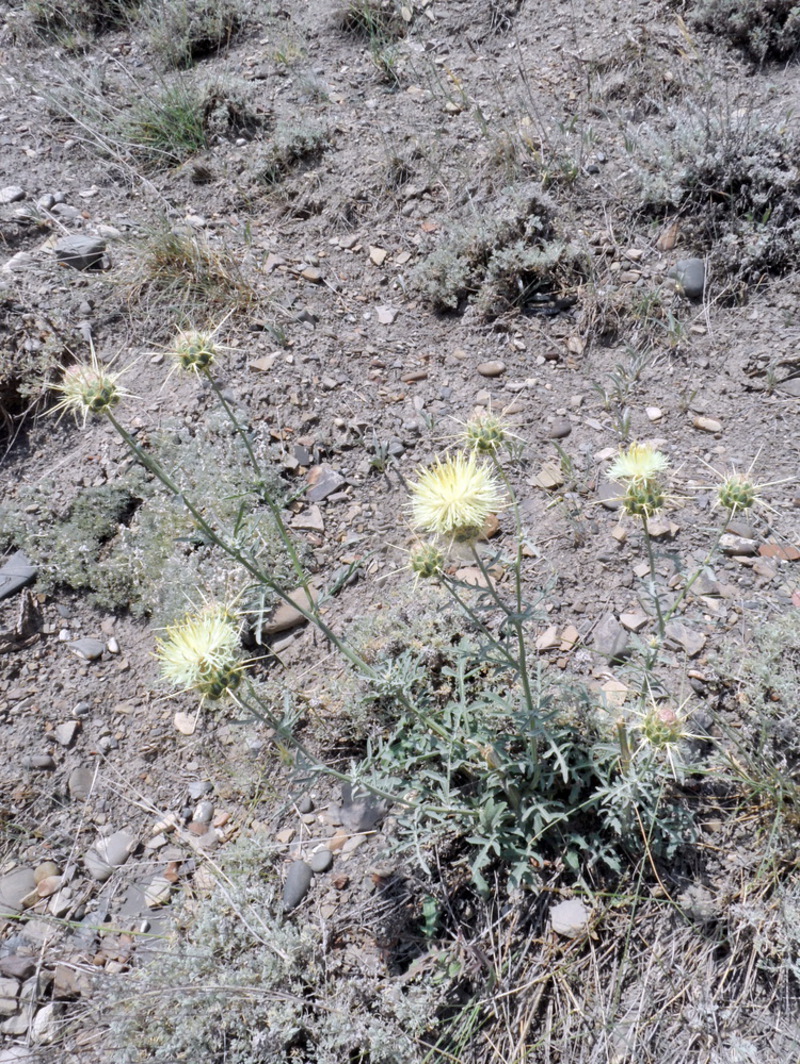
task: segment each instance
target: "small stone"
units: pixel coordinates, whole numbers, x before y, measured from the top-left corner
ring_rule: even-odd
[[[11,954],[4,957],[0,958],[0,974],[17,980],[24,981],[31,977],[36,971],[37,963],[36,958],[29,956],[24,956],[15,954]]]
[[[706,636],[699,632],[677,621],[671,621],[666,625],[665,634],[668,641],[679,644],[690,658],[696,657],[702,651],[706,644]]]
[[[96,268],[101,265],[106,248],[106,242],[101,238],[78,234],[66,237],[60,240],[55,244],[54,249],[56,260],[61,264],[82,271]]]
[[[304,623],[306,619],[299,609],[287,602],[281,602],[276,608],[270,621],[262,627],[265,635],[272,635],[290,629],[301,623]],[[296,589],[289,594],[288,598],[299,605],[310,608],[311,604],[316,602],[318,598],[318,591],[310,584],[309,589],[311,593],[311,602],[303,588]]]
[[[30,582],[35,578],[37,571],[23,551],[16,551],[8,558],[0,569],[0,599],[7,597]]]
[[[157,908],[168,903],[172,893],[175,888],[174,883],[162,875],[156,875],[145,888],[144,893],[145,904],[150,908]]]
[[[286,847],[291,843],[295,836],[296,832],[294,828],[290,827],[277,832],[275,837],[277,843],[281,846]]]
[[[550,911],[550,921],[553,931],[566,938],[574,938],[583,933],[588,929],[590,918],[590,912],[580,899],[569,899],[554,906]]]
[[[316,874],[321,874],[328,871],[331,867],[333,863],[333,853],[327,848],[323,848],[312,854],[309,860],[309,865],[312,871]]]
[[[0,978],[0,1016],[8,1016],[13,1015],[17,1012],[20,986],[18,980],[11,978]]]
[[[761,557],[771,558],[791,562],[800,560],[800,549],[794,545],[788,544],[779,544],[770,542],[761,545],[758,549],[758,552]]]
[[[45,861],[36,867],[34,871],[34,880],[37,885],[44,879],[50,877],[59,875],[60,869],[53,861]]]
[[[192,819],[196,822],[201,823],[208,824],[212,821],[214,812],[214,806],[211,801],[205,800],[199,803],[194,811]]]
[[[315,505],[311,505],[308,509],[297,515],[290,522],[290,527],[303,531],[311,531],[323,533],[325,528],[320,508]]]
[[[376,311],[377,318],[379,323],[385,325],[392,325],[398,315],[398,311],[396,308],[389,306],[379,306]]]
[[[285,911],[292,911],[306,895],[310,887],[313,875],[312,867],[304,861],[300,860],[293,862],[289,867],[283,889],[283,906]]]
[[[344,477],[328,464],[323,464],[314,467],[310,470],[307,476],[308,487],[306,493],[309,502],[315,503],[323,500],[344,486],[346,482]]]
[[[573,649],[580,639],[580,634],[576,627],[572,625],[567,625],[561,633],[560,642],[560,649],[562,653],[567,653]]]
[[[637,634],[647,623],[649,618],[643,611],[635,611],[620,614],[620,623],[627,629]]]
[[[321,270],[316,267],[307,266],[301,270],[301,277],[310,282],[317,284],[322,282],[323,276]]]
[[[728,555],[755,555],[759,550],[759,546],[756,540],[742,537],[725,533],[720,538],[719,545],[722,552]]]
[[[561,439],[569,436],[572,430],[572,424],[567,418],[556,418],[547,426],[545,435],[549,439]]]
[[[299,798],[297,805],[298,812],[302,815],[311,813],[315,807],[311,796],[306,794]]]
[[[628,654],[628,634],[613,614],[609,613],[603,616],[595,628],[593,636],[593,643],[595,651],[613,662],[623,659]]]
[[[702,431],[714,434],[720,433],[723,427],[721,422],[715,419],[701,415],[697,415],[693,417],[692,423],[694,427]]]
[[[11,185],[0,189],[0,204],[5,205],[24,200],[26,195],[24,190],[21,186]]]
[[[645,411],[648,418],[651,422],[655,422],[663,418],[664,415],[662,410],[658,407],[652,406],[648,406]]]
[[[25,904],[35,892],[36,885],[33,869],[28,867],[20,867],[8,873],[0,878],[0,918],[18,914],[25,908]]]
[[[78,732],[80,731],[81,725],[79,721],[74,720],[59,724],[54,728],[53,735],[56,742],[60,745],[66,748],[71,746]]]
[[[492,378],[502,375],[506,369],[505,363],[499,360],[493,360],[481,363],[476,367],[479,374],[485,377]]]
[[[173,720],[173,724],[176,730],[181,734],[188,736],[193,735],[196,729],[197,723],[197,714],[189,714],[182,711],[177,711],[174,715]]]
[[[99,839],[84,857],[84,863],[91,876],[100,882],[107,880],[112,874],[115,869],[122,866],[136,847],[136,839],[125,831],[119,831],[106,838]]]
[[[103,641],[92,637],[84,637],[68,643],[69,648],[77,655],[83,659],[88,661],[92,661],[100,659],[105,649],[105,645]]]
[[[37,886],[37,894],[42,898],[50,897],[58,891],[62,885],[62,877],[56,874],[45,877],[38,881]]]
[[[342,848],[342,853],[345,854],[351,853],[367,841],[367,835],[362,833],[356,833],[346,840]]]
[[[560,465],[555,462],[547,462],[542,467],[539,472],[532,478],[532,482],[537,486],[547,490],[553,490],[564,484],[564,477]]]
[[[384,248],[376,246],[369,246],[369,257],[373,264],[380,267],[385,262],[388,252]]]
[[[612,481],[607,480],[603,480],[600,485],[598,492],[599,499],[602,505],[607,509],[614,511],[618,511],[622,503],[624,492],[620,485]]]
[[[55,769],[55,760],[48,754],[35,754],[33,755],[26,755],[21,758],[21,763],[23,767],[30,769],[41,771],[47,771]]]
[[[697,257],[678,261],[673,268],[669,271],[667,276],[675,281],[675,289],[692,301],[698,301],[702,299],[705,287],[705,262]]]
[[[68,790],[70,797],[74,800],[84,800],[90,795],[95,778],[95,769],[86,767],[80,766],[72,770],[68,779]]]
[[[557,625],[552,625],[543,633],[536,638],[536,648],[539,652],[543,652],[554,649],[559,648],[561,643],[561,638]]]
[[[189,783],[187,789],[189,796],[192,800],[197,801],[214,790],[214,785],[210,781],[204,780],[196,780]]]
[[[108,639],[106,644],[106,648],[110,654],[114,655],[119,654],[120,650],[119,644],[115,636]]]
[[[40,1045],[50,1045],[57,1039],[59,1032],[58,1020],[64,1008],[62,1004],[55,1002],[50,1002],[38,1010],[31,1025],[30,1036],[33,1043]]]

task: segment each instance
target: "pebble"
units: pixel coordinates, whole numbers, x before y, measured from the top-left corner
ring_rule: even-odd
[[[24,190],[21,186],[11,185],[0,189],[0,204],[5,205],[24,200],[26,195]]]
[[[567,418],[555,418],[552,422],[546,429],[545,436],[550,439],[560,439],[569,436],[572,430],[572,424]]]
[[[81,726],[80,721],[74,720],[72,721],[64,722],[56,726],[53,732],[53,737],[58,744],[66,748],[70,747],[74,741],[77,734],[80,730]]]
[[[659,407],[651,406],[646,408],[646,415],[651,422],[655,422],[663,418],[663,411]]]
[[[62,1003],[50,1002],[37,1011],[30,1029],[30,1036],[33,1043],[40,1045],[51,1045],[59,1035],[59,1017],[64,1008]]]
[[[312,867],[304,861],[300,860],[293,862],[289,867],[283,889],[283,906],[285,911],[292,911],[306,895],[310,887],[313,875]]]
[[[536,638],[536,650],[543,652],[560,647],[561,639],[558,627],[553,624],[543,633]]]
[[[312,854],[309,860],[309,865],[312,871],[316,874],[320,874],[329,870],[333,863],[333,854],[329,849],[323,848]]]
[[[628,651],[628,633],[612,613],[604,615],[595,628],[593,635],[593,643],[595,651],[612,661],[619,660],[625,657]]]
[[[306,494],[309,501],[315,503],[323,500],[343,487],[346,482],[344,477],[328,464],[322,464],[312,468],[307,475],[308,488]]]
[[[589,925],[590,913],[584,903],[578,899],[570,899],[559,903],[550,910],[550,921],[553,931],[564,937],[574,938],[586,931]]]
[[[17,980],[12,978],[0,978],[0,1016],[10,1016],[16,1013],[18,1005],[17,1000],[20,988]]]
[[[37,571],[23,551],[16,551],[7,559],[0,570],[0,599],[10,596],[20,588],[31,582],[35,578]]]
[[[100,659],[105,649],[105,644],[101,640],[91,637],[83,637],[68,643],[69,648],[80,657],[87,661],[91,661]]]
[[[719,545],[722,552],[729,555],[753,555],[757,554],[759,549],[757,541],[740,536],[725,533],[720,538]]]
[[[95,769],[83,766],[78,766],[72,770],[68,779],[68,789],[70,797],[74,800],[84,800],[89,796],[95,779]]]
[[[481,363],[476,367],[479,374],[485,377],[493,378],[502,375],[506,369],[505,363],[499,360],[494,360]]]
[[[37,885],[44,879],[59,875],[60,869],[53,861],[46,861],[36,867],[34,871],[34,880]]]
[[[685,651],[688,657],[692,658],[697,656],[702,651],[706,644],[706,636],[696,630],[676,621],[671,621],[666,626],[665,633],[667,640],[680,645]]]
[[[82,271],[96,268],[101,264],[106,248],[106,242],[102,238],[76,234],[61,239],[54,246],[55,259],[61,264]]]
[[[49,755],[26,755],[21,758],[21,762],[22,766],[29,769],[45,771],[55,769],[55,760]]]
[[[193,821],[206,824],[210,823],[213,817],[214,809],[214,804],[210,801],[207,800],[199,802],[192,817]]]
[[[705,262],[698,257],[678,261],[668,273],[668,277],[674,280],[676,289],[690,300],[696,301],[702,299],[705,287]]]
[[[614,482],[607,480],[603,480],[600,485],[598,492],[599,499],[602,506],[609,510],[616,511],[620,509],[624,492],[620,485]]]
[[[702,431],[714,434],[720,433],[723,427],[721,422],[715,419],[701,415],[696,415],[692,421],[693,426]]]
[[[269,622],[263,626],[264,635],[272,635],[290,629],[305,621],[305,617],[298,609],[287,602],[281,602],[276,608]],[[309,600],[303,588],[297,588],[289,594],[289,598],[300,605],[310,606]],[[318,592],[313,586],[309,585],[312,601],[316,602],[318,598]]]
[[[136,846],[136,839],[126,831],[118,831],[106,838],[100,839],[87,852],[84,857],[84,864],[92,877],[100,882],[107,880],[116,868],[121,867],[126,861]]]
[[[190,798],[195,801],[199,801],[203,797],[213,791],[213,784],[209,781],[197,780],[189,783],[187,788]]]
[[[314,804],[310,795],[304,795],[297,801],[297,809],[300,814],[307,814],[312,812],[314,808]]]
[[[36,891],[36,883],[33,869],[28,867],[20,867],[8,873],[0,878],[0,916],[6,916],[20,913],[24,907],[24,902]]]
[[[31,956],[27,956],[12,954],[4,957],[0,958],[0,974],[18,980],[23,981],[31,977],[36,970],[37,963],[35,958]]]
[[[156,875],[145,888],[144,893],[144,898],[146,905],[150,908],[158,908],[168,902],[174,889],[174,884],[163,875]]]

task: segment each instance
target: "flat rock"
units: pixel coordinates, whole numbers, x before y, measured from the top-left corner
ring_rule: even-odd
[[[707,640],[705,635],[677,621],[671,621],[666,626],[665,633],[667,640],[679,645],[684,649],[688,657],[696,657],[704,648]]]
[[[692,423],[698,430],[714,434],[722,432],[723,425],[719,420],[702,415],[696,415],[693,419]]]
[[[574,938],[583,933],[588,929],[591,914],[583,902],[578,899],[569,899],[555,905],[550,911],[550,921],[553,931],[564,937]]]
[[[601,505],[610,510],[617,511],[621,507],[624,491],[619,484],[608,480],[603,480],[600,485],[598,491],[598,495]]]
[[[55,259],[61,264],[82,271],[97,268],[101,265],[106,248],[106,243],[104,239],[80,234],[75,234],[59,240],[54,246]]]
[[[16,551],[6,560],[0,569],[0,599],[7,597],[22,587],[28,584],[35,578],[37,571],[23,551]]]
[[[306,494],[309,501],[315,503],[323,500],[344,486],[346,482],[344,477],[328,464],[322,464],[312,468],[307,475],[308,486]]]
[[[559,648],[561,644],[561,637],[557,625],[552,625],[536,638],[536,649],[541,652]]]
[[[319,505],[311,505],[308,509],[297,515],[290,522],[290,527],[304,531],[324,532],[324,523]]]
[[[71,746],[80,730],[81,726],[80,721],[72,720],[60,724],[55,727],[53,734],[56,742],[60,745],[67,748]]]
[[[593,645],[596,652],[612,661],[622,659],[628,655],[628,633],[613,614],[609,613],[603,616],[595,628],[593,635]]]
[[[264,635],[272,635],[290,629],[301,623],[304,623],[306,619],[299,609],[287,602],[281,602],[276,608],[270,621],[265,624],[263,628]],[[318,600],[318,591],[313,585],[309,585],[310,599],[303,588],[296,589],[289,594],[289,599],[301,606],[308,608]]]
[[[59,1018],[64,1008],[63,1004],[56,1002],[50,1002],[38,1010],[31,1025],[30,1037],[33,1043],[39,1045],[49,1045],[55,1042],[60,1032]]]
[[[23,188],[17,185],[10,185],[0,188],[0,204],[6,205],[24,200],[26,194]]]
[[[289,867],[283,889],[283,909],[288,912],[295,908],[306,895],[310,887],[313,876],[312,867],[304,861],[294,861]]]
[[[11,871],[0,878],[0,917],[21,913],[25,902],[36,892],[36,885],[33,868],[21,867]]]
[[[100,659],[105,649],[105,643],[101,640],[91,637],[83,637],[68,643],[69,648],[77,655],[87,661],[91,661]]]

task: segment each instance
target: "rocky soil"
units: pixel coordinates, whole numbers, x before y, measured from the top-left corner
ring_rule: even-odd
[[[756,241],[690,198],[648,212],[645,176],[670,170],[663,148],[687,116],[797,135],[797,67],[753,64],[721,38],[689,27],[674,4],[424,0],[398,8],[399,37],[389,50],[352,29],[340,0],[288,0],[259,9],[230,42],[183,74],[165,71],[143,21],[91,35],[84,50],[33,33],[27,7],[0,5],[0,382],[4,423],[0,640],[0,921],[0,1062],[119,1060],[105,1004],[106,983],[144,962],[186,900],[201,908],[228,849],[243,837],[263,844],[289,920],[320,929],[346,977],[372,987],[407,979],[432,882],[454,882],[391,850],[393,809],[321,776],[309,783],[274,730],[166,689],[154,655],[156,630],[228,586],[210,551],[189,541],[167,557],[145,549],[144,505],[89,515],[86,550],[58,537],[82,498],[120,484],[136,499],[154,499],[110,424],[51,417],[45,384],[90,351],[125,376],[120,418],[144,444],[168,436],[197,483],[224,477],[228,442],[208,386],[174,370],[168,348],[179,326],[216,330],[224,392],[248,422],[287,499],[285,512],[318,588],[338,586],[324,608],[327,623],[367,644],[400,638],[442,605],[435,589],[417,587],[409,570],[408,480],[447,448],[476,410],[501,414],[528,448],[512,474],[524,521],[527,586],[543,611],[529,634],[542,666],[617,698],[628,682],[621,659],[655,624],[640,589],[648,568],[639,527],[620,517],[618,492],[604,473],[626,441],[651,440],[670,458],[672,499],[653,525],[667,587],[700,564],[704,572],[669,631],[659,678],[703,728],[717,711],[719,659],[747,647],[754,631],[800,607],[800,317],[800,257],[770,274],[769,259],[749,270]],[[281,664],[256,664],[276,701],[285,689],[303,693],[297,726],[319,756],[344,772],[364,750],[360,689],[317,631],[282,613],[264,631]],[[102,122],[179,75],[218,85],[204,145],[181,160],[154,163]],[[473,243],[499,241],[522,196],[540,205],[562,257],[545,272],[473,263],[468,281],[430,272],[431,256],[468,230]],[[759,1055],[735,1057],[729,1030],[682,1043],[683,1061],[784,1060],[800,1043],[789,996],[771,1006],[783,1039],[752,1036]],[[731,873],[723,860],[696,873],[660,870],[663,888],[701,928],[717,917]],[[591,944],[587,911],[555,911],[572,893],[556,876],[551,891],[516,899],[543,941]],[[729,470],[750,471],[767,504],[732,522],[712,559],[714,487]],[[177,269],[147,256],[171,232],[202,257]],[[748,829],[726,826],[707,838],[721,849],[741,846]],[[528,1060],[570,1060],[562,1044],[549,1056],[531,1039]],[[477,1035],[463,1059],[498,1059]],[[491,544],[509,544],[514,522],[504,514]]]

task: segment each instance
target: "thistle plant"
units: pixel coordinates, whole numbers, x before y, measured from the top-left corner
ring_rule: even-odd
[[[231,609],[215,605],[209,605],[199,612],[189,613],[181,622],[167,627],[163,636],[157,639],[156,652],[164,679],[184,690],[196,691],[202,698],[216,701],[239,686],[243,664],[239,657],[240,635],[240,623]]]

